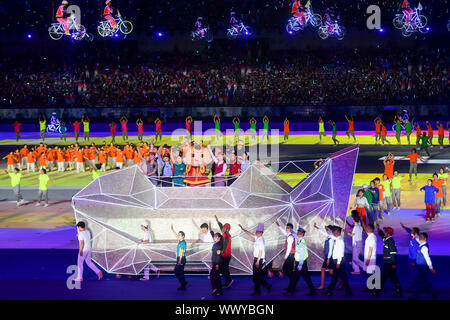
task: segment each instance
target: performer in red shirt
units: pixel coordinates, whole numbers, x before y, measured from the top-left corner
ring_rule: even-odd
[[[231,258],[231,236],[229,232],[231,228],[230,224],[226,223],[223,225],[218,219],[216,215],[215,218],[219,226],[222,231],[223,242],[222,259],[222,263],[220,267],[221,269],[220,271],[225,280],[223,287],[228,288],[231,286],[234,281],[231,278],[229,269],[229,265]]]
[[[109,21],[112,27],[113,28],[115,29],[117,24],[114,17],[113,16],[113,9],[111,6],[111,2],[112,1],[108,0],[105,2],[106,6],[104,9],[103,14],[104,18]]]

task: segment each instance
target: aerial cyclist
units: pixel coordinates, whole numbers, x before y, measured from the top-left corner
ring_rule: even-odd
[[[328,9],[327,7],[326,12],[323,17],[323,21],[325,22],[325,26],[326,26],[328,32],[331,33],[333,30],[333,24],[331,15],[329,7]]]
[[[236,18],[235,16],[235,12],[231,12],[230,15],[230,24],[231,28],[233,28],[238,34],[240,33],[239,22]]]
[[[117,25],[115,18],[113,16],[113,9],[111,5],[111,0],[107,0],[105,3],[106,5],[105,9],[104,7],[103,15],[106,20],[108,20],[111,25],[113,29],[115,29]]]
[[[292,6],[291,12],[295,18],[297,18],[302,26],[305,24],[306,20],[306,14],[303,5],[301,4],[301,0],[295,0]],[[310,3],[308,0],[308,4]]]
[[[197,34],[202,38],[204,37],[205,33],[205,29],[202,24],[203,20],[203,18],[202,17],[198,17],[196,23],[195,21],[195,26]]]
[[[65,33],[66,35],[70,35],[69,26],[69,22],[67,16],[67,11],[68,1],[64,0],[63,0],[61,4],[58,8],[56,14],[56,20],[64,26]]]
[[[409,25],[410,22],[413,14],[413,9],[411,8],[409,3],[408,0],[404,0],[401,7],[403,13],[406,18],[405,23],[405,25]],[[414,28],[413,24],[412,27]]]

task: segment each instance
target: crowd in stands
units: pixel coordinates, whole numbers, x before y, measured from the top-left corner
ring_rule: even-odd
[[[19,63],[11,57],[4,58],[0,67],[0,96],[1,106],[22,106],[27,107],[48,106],[105,107],[123,106],[132,107],[175,105],[180,106],[236,106],[329,105],[430,104],[448,103],[449,98],[448,68],[450,61],[448,51],[444,49],[404,50],[391,51],[383,50],[367,52],[355,49],[336,52],[301,52],[297,54],[286,52],[279,52],[256,58],[239,58],[221,55],[205,57],[179,57],[175,56],[130,60],[120,56],[108,59],[82,56],[78,60],[59,62],[50,58]]]

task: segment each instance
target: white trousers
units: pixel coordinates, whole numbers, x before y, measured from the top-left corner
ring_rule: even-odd
[[[62,171],[61,172],[65,171],[65,162],[59,162],[57,163],[58,165],[58,171]]]
[[[84,162],[76,162],[76,171],[78,174],[81,170],[81,172],[85,172]]]
[[[79,250],[78,252],[78,259],[77,263],[78,271],[77,278],[79,279],[83,279],[83,271],[84,263],[85,261],[88,266],[88,267],[92,269],[97,275],[100,271],[94,264],[91,259],[91,251],[83,251],[83,255],[81,257],[79,254]]]

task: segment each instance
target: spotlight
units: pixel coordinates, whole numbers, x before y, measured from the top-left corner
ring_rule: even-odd
[[[294,33],[291,31],[287,32],[292,35]]]
[[[32,35],[31,34],[27,34],[27,38],[30,38],[28,39],[32,38]]]
[[[379,32],[383,33],[381,32],[384,32],[384,30],[385,29],[381,28],[380,27]]]
[[[161,32],[157,32],[157,36],[161,38],[165,35]]]
[[[426,31],[429,31],[431,29],[428,27],[427,26]]]
[[[115,37],[119,37],[119,34],[117,33],[114,34]]]

